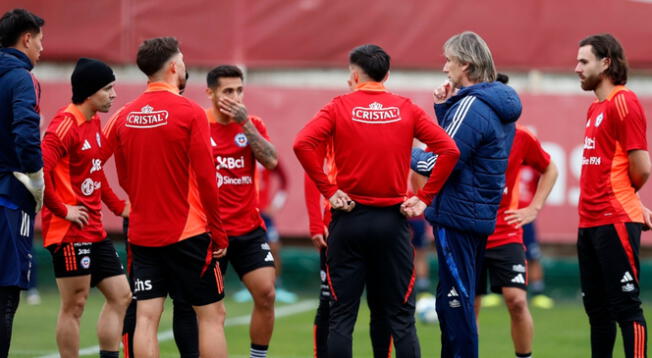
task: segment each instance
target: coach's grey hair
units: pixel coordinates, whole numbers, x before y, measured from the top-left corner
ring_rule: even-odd
[[[477,34],[471,31],[467,31],[462,33],[455,35],[448,39],[444,45],[444,51],[446,55],[455,59],[460,63],[469,65],[466,72],[469,79],[473,82],[493,82],[496,78],[496,71],[491,52],[485,41]]]

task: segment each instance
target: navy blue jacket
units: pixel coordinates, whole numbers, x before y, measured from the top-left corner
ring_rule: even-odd
[[[40,142],[39,85],[30,72],[33,67],[28,57],[21,51],[11,48],[0,48],[0,202],[10,206],[15,205],[30,214],[34,213],[35,203],[33,197],[21,182],[15,179],[12,172],[17,171],[27,173],[35,172],[43,167]]]
[[[497,211],[505,183],[505,173],[515,130],[515,123],[521,113],[521,102],[515,91],[510,87],[498,82],[485,82],[463,88],[454,96],[444,103],[435,105],[435,110],[439,123],[455,141],[460,151],[459,161],[443,188],[426,210],[425,216],[431,223],[466,232],[482,235],[490,235],[494,231]],[[427,176],[436,164],[436,158],[433,154],[416,148],[413,152],[411,168]]]

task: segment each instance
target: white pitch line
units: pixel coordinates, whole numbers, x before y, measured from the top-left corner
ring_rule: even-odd
[[[279,318],[294,315],[315,309],[318,304],[318,300],[305,300],[294,304],[278,307],[275,310],[275,318]],[[226,327],[231,326],[236,326],[249,324],[251,317],[250,313],[249,315],[245,315],[226,319],[225,324]],[[81,349],[79,350],[79,356],[95,355],[99,353],[99,347],[98,345]],[[159,343],[173,339],[173,330],[167,330],[158,334],[158,339]],[[38,357],[39,358],[60,358],[59,353],[55,353]]]

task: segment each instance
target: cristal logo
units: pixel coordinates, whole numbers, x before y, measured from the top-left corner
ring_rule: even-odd
[[[244,168],[245,166],[244,156],[242,156],[238,159],[231,157],[224,157],[218,156],[216,157],[217,163],[216,169],[219,170],[225,168],[227,169]]]
[[[130,112],[127,116],[126,122],[125,126],[133,128],[152,128],[167,125],[167,121],[169,114],[167,110],[154,111],[153,107],[147,105],[141,108],[140,112]]]
[[[383,105],[377,102],[373,102],[367,107],[354,107],[352,111],[352,120],[364,123],[379,124],[396,122],[401,120],[400,113],[400,109],[397,107],[388,107],[384,108]]]

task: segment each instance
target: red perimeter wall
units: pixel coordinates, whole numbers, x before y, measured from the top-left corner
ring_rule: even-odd
[[[23,6],[46,19],[43,59],[73,61],[82,56],[93,57],[116,63],[133,63],[138,45],[143,39],[160,36],[174,36],[181,40],[187,62],[192,65],[214,66],[220,63],[237,63],[252,67],[340,67],[353,47],[365,43],[376,43],[386,48],[393,58],[394,68],[438,68],[444,64],[440,48],[451,35],[467,30],[478,32],[489,43],[499,69],[544,69],[573,70],[579,40],[590,34],[602,32],[612,32],[622,41],[632,67],[645,69],[652,67],[652,26],[646,26],[652,16],[652,2],[644,0],[576,0],[563,2],[546,0],[494,0],[488,1],[466,0],[415,0],[400,2],[392,0],[362,0],[340,1],[316,0],[238,0],[234,1],[196,0],[0,0],[0,11]]]
[[[539,226],[544,242],[574,242],[578,220],[576,204],[581,153],[586,110],[593,100],[592,96],[574,96],[521,94],[524,110],[520,123],[534,126],[540,138],[560,169],[560,177],[547,205],[540,215]],[[324,105],[333,97],[342,92],[335,90],[311,89],[296,89],[247,86],[245,101],[251,113],[261,116],[266,123],[271,137],[289,173],[290,187],[287,205],[278,215],[279,229],[282,235],[308,236],[308,222],[303,200],[303,172],[291,149],[293,139],[301,127]],[[47,125],[57,109],[67,104],[70,97],[70,89],[67,83],[42,82],[43,96],[41,105],[43,118],[42,129]],[[144,85],[117,85],[118,98],[114,104],[113,110],[117,110],[127,101],[136,97],[144,89]],[[432,101],[430,91],[396,91],[398,93],[412,98],[429,113],[433,113],[431,106]],[[209,106],[203,86],[190,84],[186,92],[187,96],[197,101],[203,106]],[[121,221],[106,210],[104,216],[107,229],[111,231],[121,231]],[[105,167],[110,182],[116,191],[124,195],[117,183],[114,164],[110,161]],[[641,192],[641,197],[652,206],[652,183]],[[640,98],[648,116],[652,112],[652,97]],[[652,128],[648,125],[648,138],[652,138]],[[101,120],[106,121],[109,116],[104,114]]]

